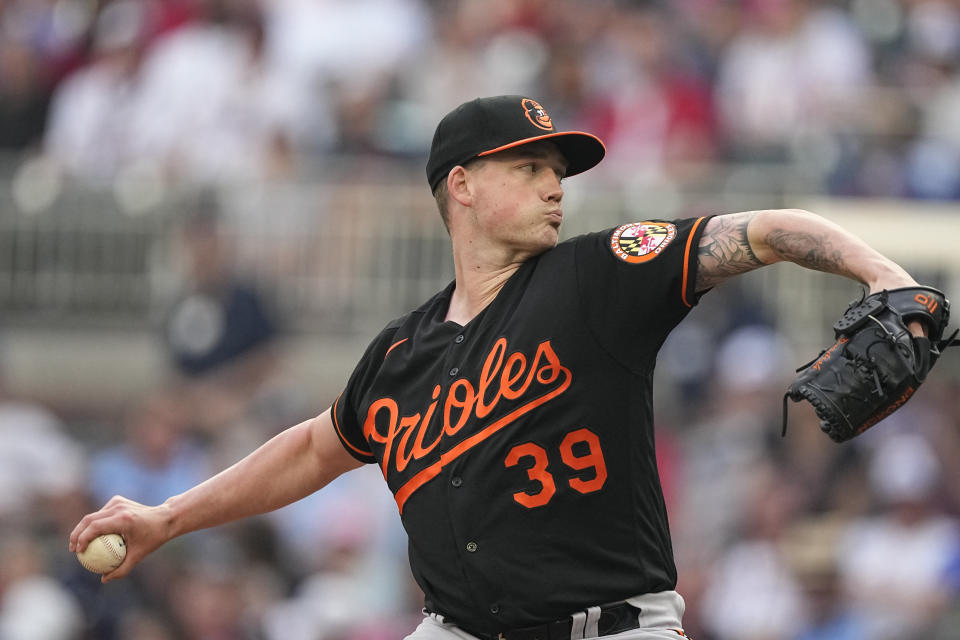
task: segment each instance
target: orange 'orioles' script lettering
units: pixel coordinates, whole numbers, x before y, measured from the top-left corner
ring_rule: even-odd
[[[572,378],[570,370],[561,364],[549,341],[541,342],[530,361],[521,351],[507,355],[507,340],[501,337],[495,342],[483,365],[476,386],[468,379],[461,378],[453,382],[441,398],[441,385],[433,387],[430,403],[422,412],[403,415],[396,401],[389,397],[380,398],[369,406],[363,426],[364,439],[384,446],[381,465],[384,476],[388,477],[391,471],[402,472],[414,461],[423,459],[433,452],[434,462],[417,472],[396,491],[395,498],[401,513],[405,502],[416,490],[438,475],[445,465],[534,409],[562,394],[569,388]],[[471,417],[482,419],[492,414],[502,399],[515,400],[522,398],[528,400],[445,450],[443,445],[457,435]],[[430,429],[437,420],[442,420],[440,428]],[[427,441],[428,430],[437,434]]]

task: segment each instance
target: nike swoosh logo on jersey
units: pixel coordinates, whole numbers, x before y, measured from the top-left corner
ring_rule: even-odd
[[[485,360],[476,388],[468,378],[457,379],[441,398],[441,385],[434,386],[430,403],[424,412],[401,416],[399,406],[393,398],[384,397],[369,405],[363,427],[363,434],[368,443],[384,445],[380,468],[387,479],[391,473],[403,473],[411,462],[426,458],[433,461],[412,475],[394,494],[401,514],[406,501],[414,492],[439,474],[444,467],[494,434],[509,426],[522,416],[562,394],[570,387],[572,376],[570,370],[562,365],[549,340],[540,343],[533,358],[528,362],[527,356],[518,351],[506,356],[507,342],[505,338],[499,338]],[[502,400],[515,400],[531,395],[544,387],[548,389],[438,454],[443,443],[450,442],[472,418],[482,419],[490,415]],[[440,432],[431,443],[423,442],[434,419],[443,421]],[[493,397],[487,400],[492,391]]]
[[[393,350],[408,340],[408,338],[403,338],[390,346],[384,356],[385,360],[388,354]]]

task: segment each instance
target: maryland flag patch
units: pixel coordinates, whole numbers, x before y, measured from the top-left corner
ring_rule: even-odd
[[[677,229],[672,223],[645,221],[623,225],[614,230],[611,236],[609,246],[612,252],[620,259],[629,263],[642,263],[653,259],[661,253],[677,235]]]

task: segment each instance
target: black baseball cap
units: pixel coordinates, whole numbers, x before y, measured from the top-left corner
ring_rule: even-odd
[[[570,176],[586,171],[600,162],[605,155],[605,147],[597,137],[587,133],[575,131],[557,131],[548,113],[536,100],[519,95],[503,95],[476,99],[462,104],[446,115],[436,127],[426,168],[427,177],[432,191],[448,176],[450,170],[473,159],[541,140],[550,140],[556,144],[568,162],[566,175]]]

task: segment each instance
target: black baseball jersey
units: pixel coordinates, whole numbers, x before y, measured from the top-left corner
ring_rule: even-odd
[[[654,450],[652,383],[656,355],[667,335],[695,303],[696,247],[706,219],[638,222],[571,239],[521,265],[492,302],[465,326],[445,321],[454,283],[411,313],[389,324],[372,342],[332,409],[334,425],[346,449],[360,461],[378,464],[396,500],[409,540],[410,563],[430,609],[470,630],[489,633],[551,621],[581,609],[644,593],[675,589],[676,573]]]

